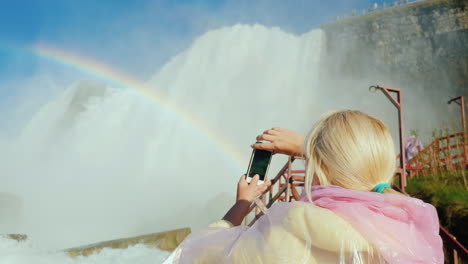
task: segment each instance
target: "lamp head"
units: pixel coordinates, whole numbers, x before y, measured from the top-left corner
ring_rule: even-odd
[[[373,85],[369,87],[369,91],[372,93],[375,93],[377,91],[378,87],[378,86]]]

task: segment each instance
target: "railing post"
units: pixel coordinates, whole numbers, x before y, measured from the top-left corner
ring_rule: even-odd
[[[272,200],[273,194],[273,190],[274,184],[272,184],[269,188],[268,198],[268,202]]]
[[[460,96],[460,105],[461,109],[462,127],[463,138],[464,148],[464,155],[465,167],[468,166],[468,147],[466,127],[465,111],[464,96]]]
[[[468,134],[464,133],[463,132],[462,139],[464,155],[464,164],[465,166],[463,167],[468,167]]]
[[[397,109],[398,111],[399,136],[400,158],[400,162],[399,166],[402,171],[400,175],[400,186],[403,193],[407,184],[406,177],[406,165],[404,143],[404,129],[403,106],[403,102],[402,93],[401,89],[392,88],[378,85],[374,85],[369,87],[369,92],[374,92],[378,89],[382,91],[385,95]],[[392,94],[396,94],[395,98]]]
[[[463,147],[464,151],[464,155],[465,167],[468,167],[468,134],[465,134],[464,133],[462,141],[463,140],[464,149]]]
[[[283,183],[285,176],[286,170],[285,173],[284,171],[279,179],[278,184],[278,188],[282,188],[281,187],[282,184],[284,187],[284,183]],[[279,198],[280,200],[282,199],[280,198]]]
[[[466,126],[465,111],[464,96],[460,96],[453,98],[448,101],[448,105],[454,102],[460,106],[461,114],[461,121],[463,137],[464,163],[464,167],[468,167],[468,146]]]
[[[434,145],[433,148],[431,150],[431,157],[432,163],[431,161],[432,165],[431,164],[432,173],[435,174],[436,172],[437,160],[435,152],[436,152],[435,147]]]
[[[286,188],[286,202],[290,202],[291,192],[291,184],[290,182],[291,178],[292,160],[291,155],[288,159],[288,168],[287,172],[286,183],[285,183],[287,187]]]
[[[454,169],[453,168],[452,157],[451,145],[450,138],[451,138],[449,134],[446,139],[447,144],[446,161],[447,169],[450,170]]]

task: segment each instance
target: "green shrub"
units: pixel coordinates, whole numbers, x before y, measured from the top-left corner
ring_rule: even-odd
[[[461,243],[466,247],[468,244],[468,228],[466,228],[468,223],[468,191],[467,178],[468,174],[466,170],[460,170],[451,172],[441,172],[435,175],[423,175],[409,179],[406,191],[411,195],[434,205],[437,209],[441,225],[448,229],[457,239]]]

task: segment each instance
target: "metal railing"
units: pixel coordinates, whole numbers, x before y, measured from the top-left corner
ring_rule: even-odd
[[[353,9],[350,13],[346,14],[339,15],[336,17],[336,21],[347,19],[364,15],[379,11],[385,10],[397,7],[415,3],[418,2],[427,1],[425,0],[398,0],[396,1],[384,2],[380,5],[376,3],[375,2],[373,6],[371,6],[366,9],[356,10],[358,9]]]
[[[420,152],[406,165],[406,169],[409,173],[409,177],[417,176],[421,174],[421,172],[429,172],[433,174],[443,170],[448,170],[463,169],[467,167],[468,161],[466,150],[467,148],[465,142],[468,142],[467,137],[468,135],[461,133],[458,133],[438,138]]]
[[[265,206],[267,208],[271,207],[276,202],[289,202],[293,200],[300,200],[300,193],[298,189],[304,187],[305,174],[305,170],[293,170],[292,167],[293,162],[298,159],[303,159],[300,157],[289,157],[288,161],[271,181],[271,186],[265,193],[261,195],[259,199],[262,204],[258,205],[256,202],[250,207],[248,215],[244,219],[244,224],[252,225],[259,217],[263,215],[263,211],[261,207]]]
[[[468,251],[461,243],[457,241],[455,237],[451,234],[444,228],[440,225],[440,231],[439,233],[443,241],[445,248],[445,259],[446,263],[457,264],[468,263]]]
[[[467,151],[468,135],[463,133],[457,133],[448,136],[437,138],[429,145],[416,155],[406,166],[406,170],[409,174],[409,178],[425,173],[435,174],[441,171],[464,169],[468,168],[468,155]],[[444,228],[440,225],[440,234],[444,243],[445,249],[445,259],[447,263],[452,263],[456,264],[461,263],[468,263],[468,250],[451,234]]]

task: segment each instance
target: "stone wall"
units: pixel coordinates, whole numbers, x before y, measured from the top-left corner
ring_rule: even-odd
[[[407,5],[390,8],[385,10],[328,24],[322,26],[326,39],[323,58],[326,62],[326,72],[329,78],[371,80],[384,85],[390,81],[392,86],[407,87],[420,87],[427,91],[433,91],[439,89],[450,89],[454,95],[468,95],[468,0],[427,0]]]

